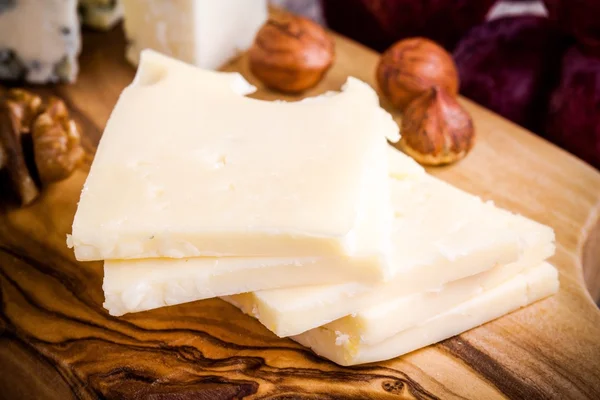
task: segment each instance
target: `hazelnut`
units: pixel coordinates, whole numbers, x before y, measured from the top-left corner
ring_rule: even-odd
[[[402,150],[420,163],[426,165],[439,165],[453,163],[463,158],[474,145],[476,137],[471,117],[455,98],[447,93],[442,88],[433,87],[409,104],[403,115],[401,125],[401,138],[399,144]]]
[[[376,70],[376,78],[380,90],[393,106],[402,111],[407,107],[410,102],[423,93],[434,86],[438,86],[452,96],[457,96],[459,84],[458,72],[450,54],[440,46],[430,40],[423,38],[408,38],[396,43],[383,53]]]
[[[305,18],[288,14],[272,15],[259,31],[248,54],[251,72],[263,83],[269,88],[288,93],[298,93],[315,86],[323,77],[332,64],[334,57],[334,43],[332,39],[321,26]]]

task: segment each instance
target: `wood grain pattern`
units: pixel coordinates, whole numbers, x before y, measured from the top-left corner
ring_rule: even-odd
[[[585,288],[584,275],[597,300],[600,296],[600,227],[597,219],[600,202],[600,174],[582,162],[516,126],[467,101],[463,101],[474,117],[480,140],[473,152],[459,165],[430,171],[451,183],[555,228],[559,247],[552,261],[560,269],[561,289],[558,295],[464,334],[394,360],[343,369],[289,340],[276,338],[261,325],[224,302],[213,299],[114,318],[102,308],[102,263],[77,263],[65,243],[90,161],[69,179],[47,189],[41,199],[26,209],[3,208],[0,214],[0,398],[5,399],[319,399],[477,399],[500,398],[523,399],[600,399],[600,313]],[[118,28],[109,34],[85,33],[81,76],[76,85],[35,89],[41,92],[58,94],[67,101],[86,134],[84,144],[92,152],[121,89],[131,81],[134,71],[123,61],[123,38]],[[326,78],[311,94],[339,88],[349,74],[372,83],[377,54],[337,37],[337,62]],[[228,67],[250,77],[243,57]],[[261,89],[256,96],[269,99],[280,97]]]

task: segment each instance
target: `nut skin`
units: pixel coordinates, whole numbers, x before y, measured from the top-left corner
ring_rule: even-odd
[[[433,87],[414,100],[406,109],[402,117],[400,147],[403,151],[420,163],[426,165],[435,166],[453,163],[465,157],[474,145],[476,137],[472,120],[470,116],[458,102],[455,98],[447,93],[442,88]]]
[[[334,61],[334,41],[321,26],[305,18],[288,14],[272,15],[257,34],[254,42],[248,53],[250,70],[263,84],[271,89],[286,93],[300,93],[315,86],[323,77]]]
[[[448,52],[434,42],[424,38],[410,38],[399,41],[383,53],[376,70],[376,79],[380,90],[396,109],[404,111],[410,102],[434,86],[438,86],[452,96],[457,96],[459,85],[459,79],[457,69],[451,56]]]
[[[45,184],[62,180],[68,177],[83,159],[84,151],[80,144],[80,134],[74,121],[69,118],[68,110],[63,101],[54,97],[49,99],[46,109],[36,118],[32,128],[32,133],[35,161],[41,181]]]
[[[8,159],[8,155],[7,152],[4,147],[0,143],[0,170],[1,170],[6,166],[8,162],[7,157]]]
[[[2,170],[8,178],[10,186],[23,206],[30,204],[38,197],[39,191],[35,182],[30,173],[26,163],[21,138],[21,123],[15,110],[19,107],[15,104],[8,101],[2,101],[0,105],[0,151],[4,154]]]

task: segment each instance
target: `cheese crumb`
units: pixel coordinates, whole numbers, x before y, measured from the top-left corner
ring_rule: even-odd
[[[341,332],[336,330],[335,332],[336,336],[335,345],[337,346],[341,346],[346,344],[349,343],[350,336],[348,334],[344,334]]]

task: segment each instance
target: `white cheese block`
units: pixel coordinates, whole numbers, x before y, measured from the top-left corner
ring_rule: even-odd
[[[243,97],[254,89],[239,74],[205,71],[151,51],[145,51],[134,82],[124,90],[108,122],[83,190],[68,241],[79,260],[122,259],[163,257],[178,258],[205,256],[309,257],[323,256],[371,258],[385,276],[390,247],[389,230],[370,231],[370,225],[385,226],[389,218],[390,203],[385,176],[387,165],[385,137],[398,139],[397,126],[389,114],[380,107],[375,91],[363,82],[349,77],[342,92],[295,103],[264,101]],[[380,196],[368,188],[382,178]],[[377,207],[369,206],[369,196],[375,196]],[[373,160],[383,158],[384,163],[375,169]],[[378,211],[372,215],[364,215],[373,209]]]
[[[557,292],[559,285],[558,274],[555,268],[549,264],[544,263],[538,266],[530,268],[525,272],[492,289],[488,290],[465,302],[423,322],[419,325],[403,331],[381,342],[374,344],[367,344],[350,340],[350,336],[343,331],[330,330],[326,327],[321,327],[291,338],[301,344],[310,348],[316,353],[341,365],[353,365],[390,359],[410,352],[459,334],[502,316]]]
[[[258,30],[267,19],[267,0],[144,0],[123,0],[124,14],[124,26],[129,45],[126,54],[128,60],[136,66],[139,61],[140,52],[147,47],[206,69],[217,69],[239,53],[250,47]]]
[[[77,11],[77,0],[10,0],[0,2],[0,80],[23,80],[33,83],[41,83],[62,81],[67,82],[75,81],[78,71],[77,58],[80,50],[81,42],[79,23]]]
[[[85,25],[96,29],[105,30],[111,29],[114,25],[120,21],[123,15],[121,0],[79,0],[79,8],[82,19],[82,21]]]
[[[104,280],[103,287],[105,295],[104,307],[113,315],[117,315],[214,297],[267,289],[296,286],[357,281],[364,282],[382,279],[381,271],[373,261],[354,257],[267,258],[229,257],[197,257],[179,259],[157,258],[153,259],[107,260],[104,264]],[[370,239],[377,238],[379,232],[385,230],[389,233],[392,211],[381,207],[380,196],[383,182],[388,183],[386,157],[379,157],[371,161],[369,168],[377,169],[376,178],[366,184],[365,189],[371,210],[364,215],[375,216],[382,211],[386,214],[364,219],[364,237],[359,242],[368,244]],[[423,173],[422,169],[409,159],[407,171],[418,174]],[[392,147],[386,146],[390,156],[397,153]]]
[[[430,289],[434,290],[449,282],[486,271],[497,265],[514,262],[523,256],[523,262],[541,262],[554,253],[554,233],[550,228],[500,209],[429,175],[421,175],[391,180],[392,190],[392,203],[395,213],[392,230],[392,267],[393,279],[388,282],[376,284],[366,283],[345,283],[329,285],[275,289],[233,296],[229,299],[248,313],[257,310],[261,322],[280,337],[295,335],[345,316],[394,299],[398,297]],[[386,332],[382,330],[382,334],[393,334],[394,327],[390,327],[391,331]]]

